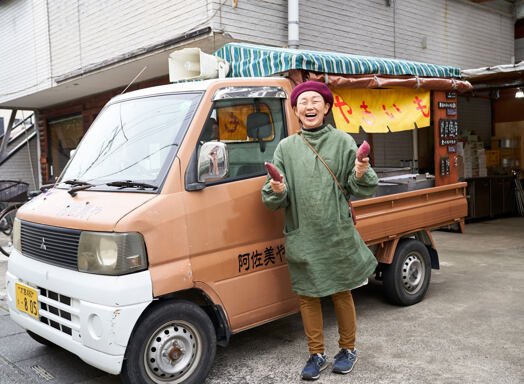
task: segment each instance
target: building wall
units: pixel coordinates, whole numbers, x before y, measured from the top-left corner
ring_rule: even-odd
[[[494,10],[461,0],[410,0],[394,1],[390,8],[384,0],[335,0],[329,1],[301,0],[299,9],[300,31],[300,48],[318,50],[336,51],[361,55],[390,57],[470,68],[510,63],[514,54],[514,21],[512,14]],[[232,35],[235,39],[263,44],[283,46],[287,44],[287,3],[275,0],[240,0],[237,8],[222,5],[214,22],[214,27]],[[264,18],[259,17],[260,12],[264,14]],[[214,0],[216,6],[220,1]]]
[[[287,44],[287,1],[273,0],[265,0],[261,1],[251,0],[239,0],[237,8],[231,8],[229,0],[222,6],[223,0],[212,0],[213,4],[213,13],[216,12],[215,17],[211,20],[211,24],[214,30],[221,31],[231,35],[235,39],[248,42],[274,46],[282,46]]]
[[[512,38],[514,21],[511,13],[504,16],[497,12],[478,6],[469,2],[442,0],[406,0],[397,2],[398,9],[396,13],[398,26],[396,35],[397,49],[397,57],[446,65],[454,65],[464,69],[510,63],[514,54],[514,42]],[[426,38],[427,48],[422,50],[422,38]]]
[[[105,61],[143,47],[168,40],[206,24],[212,3],[208,0],[114,0],[110,1],[92,0],[65,1],[61,0],[36,1],[30,0],[8,0],[0,2],[0,51],[2,55],[0,62],[0,100],[6,100],[32,93],[53,86],[55,78],[87,66]]]
[[[140,0],[115,0],[111,1],[97,0],[83,0],[75,1],[49,0],[49,18],[53,75],[59,76],[85,66],[101,62],[151,44],[162,42],[177,36],[197,26],[208,17],[208,0],[179,0],[175,1],[155,0],[144,1]]]
[[[12,99],[19,96],[48,88],[52,85],[52,77],[50,65],[49,42],[47,24],[47,10],[44,1],[27,1],[9,0],[0,2],[0,51],[1,55],[0,66],[0,99]]]

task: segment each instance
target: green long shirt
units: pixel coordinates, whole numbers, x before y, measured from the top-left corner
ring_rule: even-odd
[[[375,270],[377,263],[375,257],[365,244],[354,227],[349,206],[347,200],[338,187],[327,169],[299,135],[295,134],[281,141],[275,150],[273,163],[284,177],[286,190],[281,194],[274,193],[269,184],[269,176],[262,190],[262,201],[270,210],[285,209],[285,227],[284,227],[286,255],[293,290],[300,295],[315,297],[321,297],[357,287]],[[359,180],[355,177],[354,169],[357,147],[353,137],[328,125],[321,130],[311,132],[303,129],[303,135],[324,160],[333,172],[344,189],[346,196],[352,195],[362,197],[372,196],[378,185],[378,178],[371,166]]]

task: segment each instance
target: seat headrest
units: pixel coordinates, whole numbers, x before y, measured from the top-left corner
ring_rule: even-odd
[[[247,120],[247,133],[248,137],[261,139],[269,137],[272,135],[272,128],[269,114],[264,112],[253,112],[248,115]]]

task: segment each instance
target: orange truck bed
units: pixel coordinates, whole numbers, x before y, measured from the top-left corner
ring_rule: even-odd
[[[353,202],[357,218],[357,229],[368,246],[389,241],[403,236],[421,231],[427,231],[444,226],[459,223],[462,228],[467,212],[467,206],[466,191],[467,183],[462,182],[453,184],[361,200]]]

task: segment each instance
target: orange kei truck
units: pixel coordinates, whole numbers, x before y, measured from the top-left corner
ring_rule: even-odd
[[[14,226],[6,283],[11,318],[40,343],[55,344],[75,354],[88,363],[111,374],[120,374],[125,383],[203,383],[213,362],[217,345],[225,346],[232,334],[298,312],[298,297],[292,292],[286,263],[283,231],[283,213],[270,211],[261,203],[261,188],[267,178],[263,162],[270,161],[280,140],[300,130],[288,99],[294,85],[307,77],[327,81],[332,88],[425,88],[432,91],[434,123],[443,111],[434,106],[451,90],[466,86],[449,68],[402,61],[229,44],[212,56],[191,49],[173,53],[169,64],[173,84],[134,91],[114,97],[98,115],[55,185],[19,209]],[[432,268],[438,268],[438,257],[430,230],[458,223],[462,229],[467,210],[465,183],[458,183],[451,153],[451,170],[436,171],[434,186],[354,201],[358,230],[379,261],[376,278],[383,281],[385,295],[394,303],[407,306],[422,300],[428,288]],[[439,164],[441,148],[435,143],[435,164]]]

